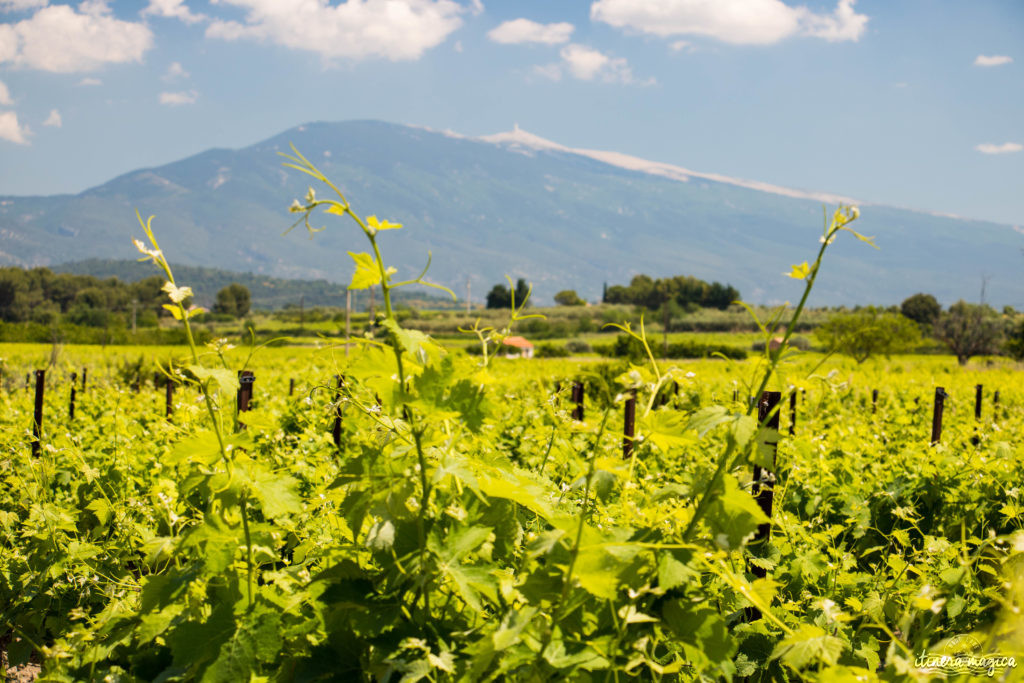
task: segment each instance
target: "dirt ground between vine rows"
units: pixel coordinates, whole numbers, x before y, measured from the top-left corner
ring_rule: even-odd
[[[9,668],[6,650],[0,650],[0,669],[5,675],[5,680],[9,683],[31,683],[37,679],[40,673],[41,668],[39,664],[34,663],[30,663]]]

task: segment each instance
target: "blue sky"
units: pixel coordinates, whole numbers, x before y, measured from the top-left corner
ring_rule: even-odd
[[[859,200],[1024,225],[1024,4],[1021,0],[822,0],[595,0],[583,2],[468,0],[164,0],[63,3],[56,0],[0,0],[0,195],[80,192],[130,170],[167,163],[212,147],[243,147],[306,121],[372,118],[479,136],[520,128],[570,147],[616,151],[707,172],[854,197]]]

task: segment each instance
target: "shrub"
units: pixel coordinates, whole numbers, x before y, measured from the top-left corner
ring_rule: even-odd
[[[727,345],[707,344],[686,341],[668,344],[667,357],[680,359],[689,358],[704,358],[719,354],[731,359],[743,359],[747,357],[746,351]],[[634,338],[624,334],[619,334],[616,339],[615,343],[606,348],[594,346],[595,350],[605,355],[637,361],[643,359],[646,355],[641,342]],[[652,349],[657,355],[659,350]]]
[[[829,349],[851,356],[859,365],[872,355],[881,354],[886,356],[913,348],[920,340],[920,331],[917,324],[900,314],[883,312],[873,307],[868,307],[855,312],[836,314],[814,332],[816,336],[822,344]]]
[[[538,358],[561,358],[570,356],[569,350],[566,347],[550,343],[542,343],[535,347],[534,356]]]
[[[586,341],[574,339],[567,342],[565,346],[570,353],[587,353],[591,352],[591,347]]]

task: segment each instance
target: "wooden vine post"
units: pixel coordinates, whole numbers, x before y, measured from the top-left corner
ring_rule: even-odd
[[[631,389],[624,405],[624,426],[623,449],[623,458],[628,460],[631,456],[634,448],[636,404],[637,393],[635,389]]]
[[[248,370],[239,371],[239,387],[237,393],[237,412],[239,415],[250,410],[250,406],[253,395],[253,385],[255,380],[253,372]],[[236,430],[244,429],[245,425],[236,417]]]
[[[71,383],[70,389],[68,414],[69,421],[74,420],[75,412],[76,389],[77,375],[76,373],[72,372],[70,376]]]
[[[43,418],[44,395],[45,387],[45,369],[35,371],[35,392],[33,426],[32,456],[38,458],[40,454]]]
[[[767,518],[771,520],[774,498],[775,473],[755,464],[753,471],[753,494],[758,505]],[[781,392],[764,391],[758,402],[758,423],[777,433],[779,429],[779,412],[777,408],[781,400]],[[770,540],[771,526],[770,521],[759,526],[751,544],[754,548],[766,546]],[[760,611],[752,606],[744,610],[747,621],[758,620],[761,616]],[[770,447],[772,468],[774,469],[778,441],[769,441],[765,443]],[[758,578],[765,578],[768,571],[757,565],[751,565],[751,572]]]
[[[341,444],[342,428],[343,411],[341,399],[342,397],[342,390],[345,385],[343,376],[339,375],[336,378],[336,387],[335,398],[336,402],[335,411],[335,416],[332,429],[332,436],[335,446],[340,448]]]
[[[795,430],[797,418],[797,395],[795,389],[790,395],[789,403],[790,413],[790,422],[788,430],[789,435],[795,435]]]
[[[937,387],[935,391],[932,426],[931,439],[931,445],[937,445],[940,441],[941,437],[944,402],[948,395],[943,387]]]
[[[574,381],[572,388],[572,400],[575,405],[572,415],[572,418],[577,421],[584,421],[584,386],[582,382],[578,381]]]

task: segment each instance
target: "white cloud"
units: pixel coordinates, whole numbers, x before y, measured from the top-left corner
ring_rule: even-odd
[[[481,0],[471,0],[470,5],[470,10],[473,16],[477,16],[483,13],[485,9],[483,4]]]
[[[994,55],[990,56],[982,55],[978,55],[972,64],[976,66],[991,67],[1008,64],[1013,62],[1013,58],[1005,55]]]
[[[591,18],[618,27],[665,37],[679,35],[706,35],[733,44],[772,44],[796,35],[808,35],[831,41],[858,40],[866,28],[868,17],[854,11],[854,0],[840,0],[832,14],[817,14],[802,6],[794,7],[777,0],[595,0],[591,6]]]
[[[572,43],[560,49],[561,62],[544,65],[535,66],[533,70],[538,75],[554,81],[560,81],[564,73],[580,80],[589,81],[599,80],[608,83],[632,84],[636,82],[626,59],[611,57],[589,46]],[[653,78],[642,84],[649,85],[655,83]]]
[[[150,15],[167,18],[176,18],[187,24],[192,24],[207,20],[206,16],[202,14],[193,13],[184,2],[184,0],[150,0],[148,5],[141,13],[142,16]]]
[[[857,14],[853,6],[856,0],[839,0],[833,15],[816,14],[801,7],[795,10],[801,13],[801,34],[825,39],[830,42],[852,41],[856,43],[863,34],[869,19],[867,15]]]
[[[206,36],[227,40],[250,39],[265,41],[290,48],[313,51],[325,58],[347,58],[355,60],[371,57],[387,58],[393,61],[418,59],[425,51],[438,45],[463,24],[460,15],[466,8],[452,0],[350,0],[333,6],[325,0],[296,0],[286,3],[275,0],[219,0],[221,4],[233,5],[246,11],[245,22],[214,20],[207,29]]]
[[[62,117],[57,109],[51,109],[50,113],[42,125],[44,126],[55,127],[59,128],[62,127]]]
[[[686,40],[677,40],[670,44],[670,48],[674,51],[681,51],[692,52],[696,50],[695,46],[690,42]]]
[[[77,85],[82,86],[98,86],[102,84],[102,80],[96,78],[90,77],[86,77],[79,81]]]
[[[18,50],[18,36],[12,24],[0,24],[0,63],[12,60],[17,56]]]
[[[985,143],[977,145],[974,149],[982,153],[992,155],[1014,153],[1024,151],[1024,145],[1018,143],[1008,142],[998,145],[990,143]]]
[[[574,26],[570,23],[564,22],[548,24],[542,24],[523,18],[512,20],[504,22],[486,34],[492,41],[505,44],[540,43],[552,45],[569,42]]]
[[[0,25],[0,62],[10,62],[14,65],[61,73],[84,72],[96,69],[108,63],[121,63],[141,60],[142,56],[153,44],[153,34],[144,24],[119,20],[111,15],[106,3],[98,0],[88,0],[79,4],[78,11],[67,5],[55,5],[42,8],[30,18],[13,24]]]
[[[4,82],[0,81],[0,105],[8,106],[13,105],[13,101],[10,95],[9,89]]]
[[[571,75],[582,80],[593,80],[599,73],[608,68],[611,59],[599,51],[579,44],[571,44],[560,50],[560,55]]]
[[[30,132],[27,126],[23,126],[19,124],[16,113],[12,111],[0,112],[0,139],[6,140],[18,144],[27,145]]]
[[[163,76],[162,79],[166,81],[172,81],[178,79],[187,79],[190,75],[188,71],[184,69],[179,62],[172,62]]]
[[[198,100],[198,92],[194,90],[189,91],[169,92],[161,92],[159,95],[159,102],[164,105],[173,106],[177,106],[193,104]]]
[[[0,11],[7,12],[17,12],[41,8],[48,4],[48,0],[0,0]]]

